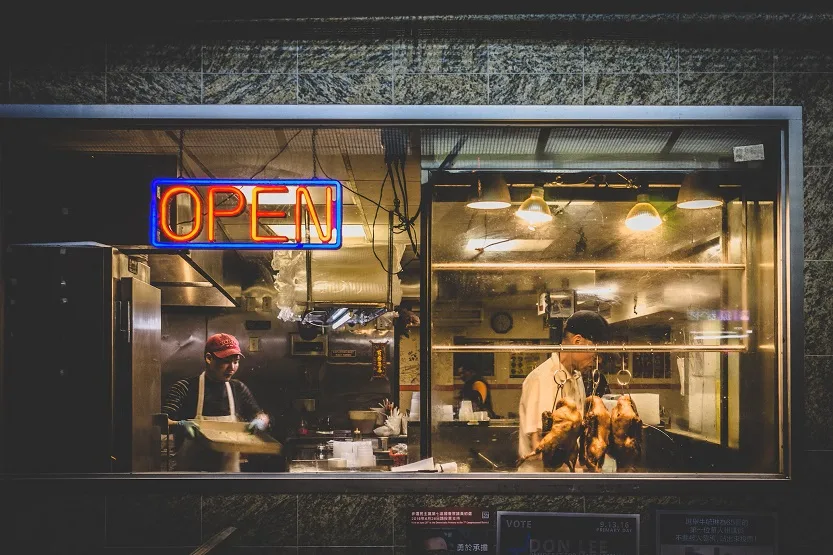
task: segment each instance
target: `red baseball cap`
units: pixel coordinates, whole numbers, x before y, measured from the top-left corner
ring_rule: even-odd
[[[226,358],[233,355],[238,355],[243,356],[241,352],[238,340],[233,335],[222,333],[210,336],[207,340],[205,346],[205,351],[213,354],[218,358]]]

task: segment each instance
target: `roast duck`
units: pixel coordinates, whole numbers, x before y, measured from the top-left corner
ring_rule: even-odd
[[[638,414],[635,403],[630,396],[626,394],[619,397],[611,412],[610,418],[611,424],[610,444],[607,452],[617,461],[617,472],[633,472],[641,457],[642,445],[642,421]]]
[[[541,453],[545,469],[556,469],[566,464],[572,473],[574,472],[578,454],[578,440],[581,430],[582,417],[577,405],[572,399],[562,398],[556,403],[555,410],[551,412],[547,411],[542,414],[542,419],[546,421],[553,419],[551,428],[542,439],[534,451],[520,460],[519,464],[532,457]]]
[[[586,398],[584,406],[584,414],[579,446],[579,462],[587,472],[601,472],[611,437],[611,416],[600,396],[592,395]]]

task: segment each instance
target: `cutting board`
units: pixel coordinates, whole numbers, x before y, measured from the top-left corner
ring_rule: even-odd
[[[250,454],[267,454],[276,455],[281,453],[282,444],[265,432],[250,433],[247,429],[248,422],[220,422],[203,420],[198,422],[201,433],[200,440],[211,450],[222,452],[238,452]]]

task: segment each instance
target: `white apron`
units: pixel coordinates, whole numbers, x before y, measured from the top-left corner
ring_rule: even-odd
[[[232,453],[216,452],[206,447],[199,442],[186,437],[176,455],[177,461],[177,470],[194,471],[240,472],[240,454],[236,452]],[[197,405],[194,420],[198,423],[200,421],[237,422],[235,405],[230,382],[226,381],[225,385],[229,402],[229,416],[203,416],[205,373],[204,371],[199,378]]]

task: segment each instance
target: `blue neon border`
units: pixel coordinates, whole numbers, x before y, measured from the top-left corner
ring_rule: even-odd
[[[150,231],[150,244],[158,248],[195,249],[238,249],[261,250],[333,250],[341,248],[342,244],[343,196],[343,186],[340,181],[329,179],[255,180],[239,179],[181,179],[159,178],[153,180],[151,184]],[[176,243],[156,240],[156,232],[158,228],[158,206],[157,192],[160,186],[187,185],[200,186],[223,185],[252,186],[306,186],[311,187],[332,186],[336,189],[335,227],[338,231],[338,239],[336,243],[328,244],[300,244],[292,242],[282,243],[238,243],[232,242],[216,243]]]

